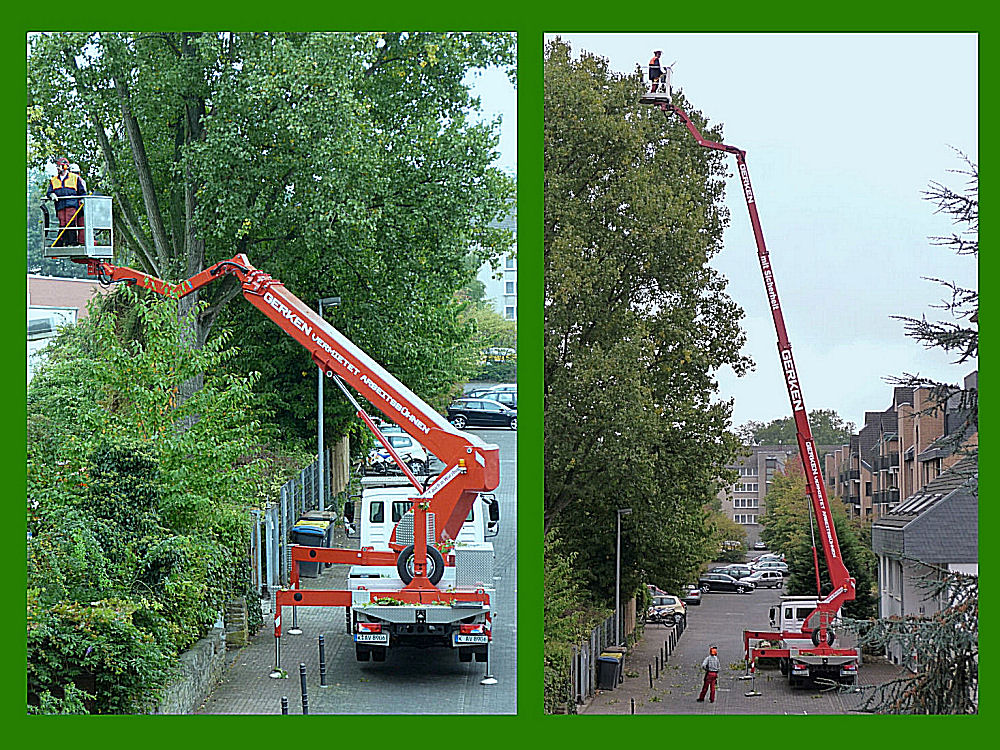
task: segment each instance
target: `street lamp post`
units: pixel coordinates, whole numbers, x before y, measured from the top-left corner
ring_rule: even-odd
[[[620,549],[621,529],[621,520],[622,516],[631,514],[632,508],[625,508],[623,509],[617,509],[616,556],[616,591],[615,595],[616,639],[616,644],[620,646],[622,642],[621,627],[620,588],[620,571],[621,553]]]
[[[318,510],[325,511],[325,484],[324,479],[325,472],[324,449],[324,373],[322,368],[318,368],[318,461],[319,471],[318,475],[319,495]],[[322,319],[324,306],[338,307],[340,303],[340,296],[320,298],[318,302],[318,312]]]

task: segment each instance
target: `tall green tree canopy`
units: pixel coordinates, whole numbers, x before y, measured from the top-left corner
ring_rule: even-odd
[[[513,180],[496,168],[497,122],[477,123],[472,115],[478,104],[464,81],[469,70],[496,64],[513,71],[514,36],[488,33],[69,33],[32,35],[28,63],[29,130],[35,166],[58,154],[80,163],[89,185],[115,197],[118,260],[170,281],[189,277],[215,262],[242,252],[310,305],[319,297],[341,296],[335,320],[346,334],[417,392],[428,397],[445,391],[461,373],[456,363],[469,332],[453,295],[468,278],[467,254],[475,253],[475,267],[509,249],[510,233],[495,226],[513,198]],[[252,310],[227,304],[240,291],[231,279],[209,286],[186,301],[207,301],[196,320],[195,343],[203,346],[220,315],[228,318],[243,356],[232,367],[262,371],[280,422],[301,432],[316,382],[308,356]]]
[[[768,422],[750,421],[740,427],[740,432],[748,443],[756,445],[797,445],[796,426],[792,416],[772,420]],[[808,412],[809,423],[816,445],[837,445],[846,444],[856,428],[853,422],[845,421],[833,409],[819,409]]]
[[[681,124],[638,103],[642,87],[637,77],[614,74],[604,59],[585,53],[573,60],[569,45],[557,39],[546,46],[544,67],[545,467],[545,524],[572,553],[582,583],[606,602],[614,591],[616,509],[630,507],[633,514],[624,517],[622,551],[623,591],[634,591],[647,577],[665,586],[680,585],[711,552],[704,505],[714,499],[718,477],[736,452],[737,440],[729,430],[731,404],[711,401],[717,389],[713,373],[727,363],[742,374],[749,362],[738,353],[745,337],[738,324],[743,313],[725,293],[726,282],[707,263],[720,249],[727,214],[722,203],[726,164],[719,154],[699,147]]]

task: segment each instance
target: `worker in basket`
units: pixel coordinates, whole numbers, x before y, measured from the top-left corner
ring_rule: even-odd
[[[662,74],[662,70],[660,62],[660,57],[663,51],[657,50],[653,52],[653,56],[649,63],[649,78],[651,85],[650,93],[656,93]]]
[[[57,161],[57,174],[50,179],[46,195],[48,199],[54,201],[60,228],[73,227],[80,227],[80,229],[63,229],[54,245],[58,246],[84,245],[83,216],[83,200],[79,197],[87,193],[86,185],[77,168],[77,173],[71,172],[69,160],[61,156]]]

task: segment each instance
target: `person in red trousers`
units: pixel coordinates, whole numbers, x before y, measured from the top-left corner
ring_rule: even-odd
[[[717,654],[717,648],[713,646],[709,650],[709,654],[703,661],[701,666],[705,673],[702,689],[697,701],[704,702],[706,693],[710,690],[710,702],[714,703],[716,695],[716,687],[720,664]]]

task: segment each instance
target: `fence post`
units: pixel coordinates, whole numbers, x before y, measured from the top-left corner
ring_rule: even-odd
[[[253,526],[251,543],[253,551],[254,571],[255,576],[253,582],[259,598],[262,593],[262,556],[260,527],[261,515],[260,511],[253,509],[251,513]]]

